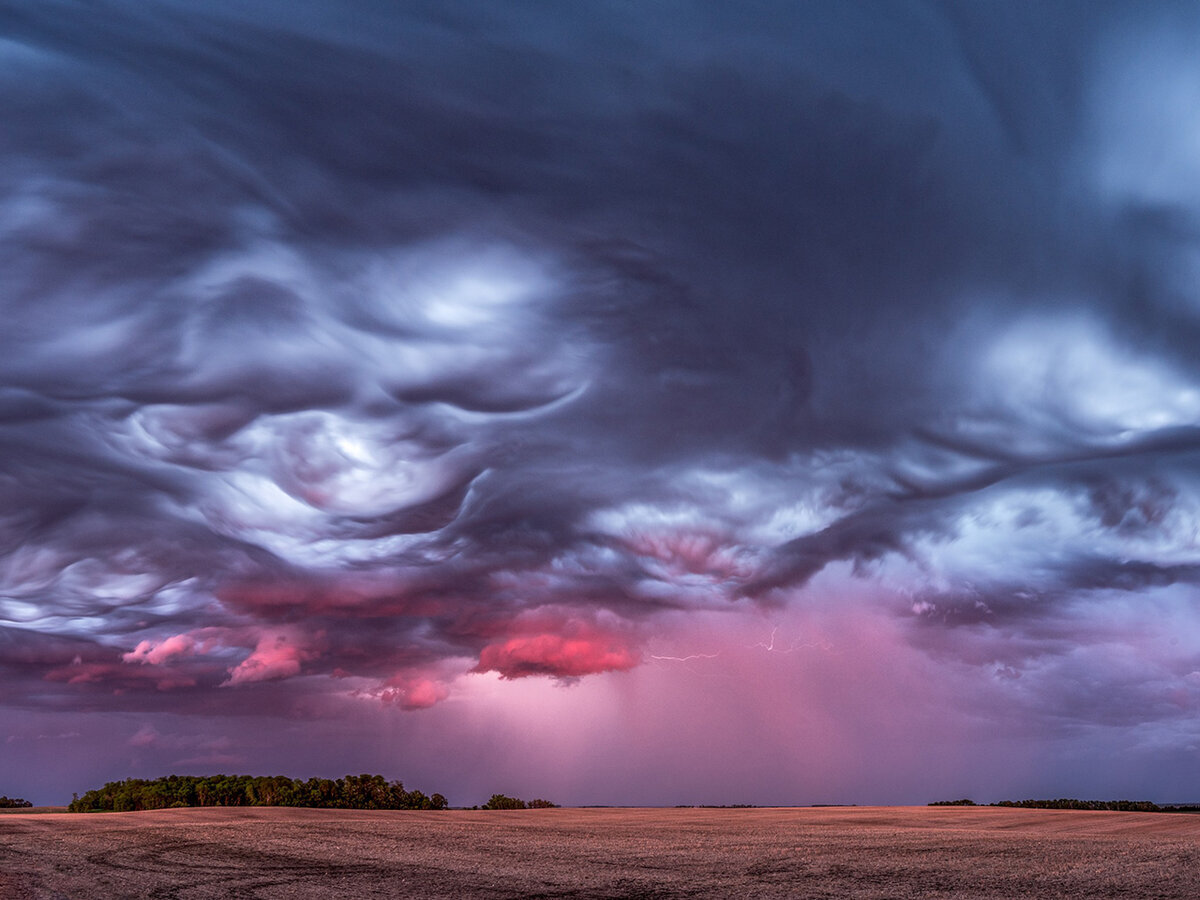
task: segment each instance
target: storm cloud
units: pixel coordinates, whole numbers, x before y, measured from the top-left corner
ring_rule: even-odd
[[[110,737],[152,770],[216,747],[227,764],[279,764],[237,721],[306,721],[333,748],[329,721],[380,719],[423,734],[409,761],[455,792],[443,745],[551,680],[556,704],[603,705],[597,685],[616,678],[728,726],[735,706],[830,719],[753,739],[782,753],[812,726],[827,744],[865,742],[870,719],[912,747],[913,770],[880,763],[891,780],[834,781],[856,799],[928,800],[916,791],[1035,790],[1038,780],[1004,781],[986,752],[947,783],[914,772],[935,706],[970,747],[980,720],[1030,742],[1032,755],[1073,736],[1128,750],[1135,728],[1145,763],[1195,752],[1200,701],[1200,303],[1200,165],[1195,154],[1200,18],[1188,3],[614,3],[49,2],[4,3],[0,27],[0,699],[12,724],[8,749],[30,746],[54,716],[112,723]],[[654,718],[635,703],[613,720],[630,757],[655,754]],[[562,800],[605,801],[594,759],[588,776],[561,771]],[[1197,782],[1152,779],[1135,785],[1170,801]],[[695,740],[695,781],[729,758]],[[670,789],[646,775],[655,803],[688,800],[693,781]],[[911,700],[897,702],[879,659],[904,670]],[[724,685],[704,701],[676,675]],[[770,802],[772,785],[746,774],[745,791]],[[566,715],[563,742],[590,728]]]

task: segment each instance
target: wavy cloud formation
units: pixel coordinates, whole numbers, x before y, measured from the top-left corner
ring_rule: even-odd
[[[0,704],[16,713],[139,716],[119,744],[157,715],[328,718],[504,703],[544,676],[585,696],[584,681],[662,682],[652,661],[689,660],[716,670],[758,630],[818,608],[829,634],[878,634],[883,655],[973,688],[946,700],[962,715],[1052,732],[1143,726],[1161,749],[1196,743],[1200,492],[1200,316],[1194,289],[1200,216],[1192,126],[1200,19],[1187,4],[1065,3],[1051,7],[895,0],[865,8],[766,3],[646,8],[468,4],[109,2],[85,7],[59,2],[12,3],[0,27],[0,309]],[[842,659],[827,664],[872,697],[880,674]],[[767,706],[802,705],[801,689],[765,678],[778,693]],[[825,638],[796,638],[795,647],[826,660]],[[147,752],[183,743],[134,741]]]

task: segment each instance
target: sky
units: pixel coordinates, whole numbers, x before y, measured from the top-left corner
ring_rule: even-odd
[[[50,805],[114,779],[214,772],[328,777],[372,771],[468,806],[499,792],[572,804],[882,804],[1056,796],[1200,801],[1200,9],[1187,2],[863,0],[859,2],[393,2],[389,0],[3,0],[0,12],[0,792]]]

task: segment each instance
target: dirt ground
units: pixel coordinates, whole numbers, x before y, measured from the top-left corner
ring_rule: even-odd
[[[513,811],[388,812],[287,809],[192,809],[83,815],[22,813],[0,816],[0,898],[307,898],[591,898],[784,897],[817,898],[1200,898],[1200,815],[922,807],[918,808],[718,809],[564,809]]]

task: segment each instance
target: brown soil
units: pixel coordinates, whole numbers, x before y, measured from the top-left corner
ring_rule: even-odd
[[[651,898],[720,897],[889,898],[1200,898],[1200,815],[955,808],[688,809],[567,809],[482,812],[383,812],[261,808],[253,809],[187,809],[111,814],[19,814],[0,817],[0,898],[324,898],[328,897]]]

